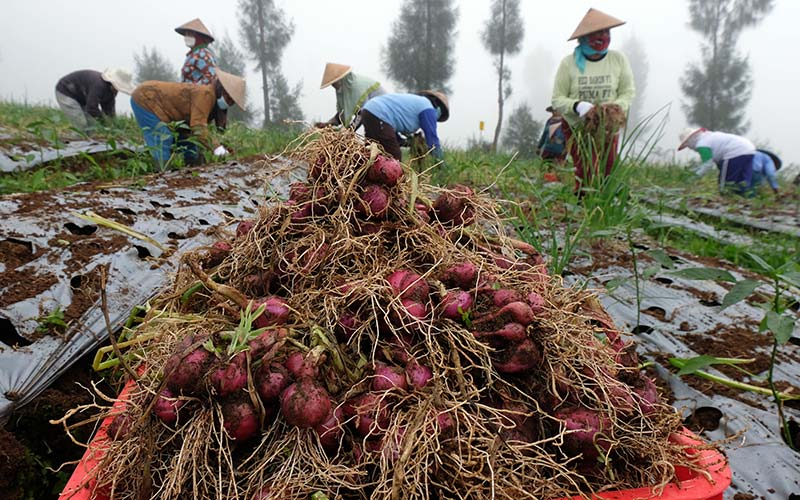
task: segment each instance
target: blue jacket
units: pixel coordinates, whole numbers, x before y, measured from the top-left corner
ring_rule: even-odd
[[[396,132],[406,135],[414,134],[419,128],[423,131],[428,147],[433,149],[434,156],[438,158],[442,157],[441,145],[437,133],[437,112],[429,100],[425,97],[414,94],[386,94],[374,97],[366,102],[362,109],[367,110],[381,120],[394,128]]]

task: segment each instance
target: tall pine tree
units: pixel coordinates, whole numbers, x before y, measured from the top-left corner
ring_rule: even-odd
[[[263,127],[267,128],[273,121],[271,115],[271,80],[274,74],[280,72],[279,68],[283,52],[294,34],[294,24],[286,18],[284,11],[275,5],[274,0],[239,0],[238,6],[239,10],[240,35],[248,57],[255,62],[255,68],[260,71],[262,83],[264,116]]]
[[[240,76],[245,77],[246,71],[246,61],[243,53],[239,50],[230,36],[226,32],[225,36],[215,42],[215,48],[218,68],[229,73]],[[228,118],[232,121],[239,121],[248,124],[252,121],[253,115],[251,110],[244,110],[237,106],[233,106],[228,111]]]
[[[690,63],[681,81],[681,88],[687,99],[682,106],[690,123],[714,130],[722,130],[733,133],[743,133],[750,127],[746,117],[746,106],[751,97],[752,81],[748,59],[737,51],[736,46],[739,36],[744,29],[758,24],[774,7],[774,0],[689,0],[690,19],[689,27],[704,37],[701,62]]]
[[[509,117],[507,127],[503,137],[503,144],[506,149],[513,153],[518,153],[521,158],[534,158],[536,155],[538,142],[542,128],[542,124],[534,119],[530,107],[527,103],[522,103],[513,110]]]
[[[294,122],[303,120],[304,116],[301,108],[299,104],[299,99],[302,88],[302,83],[295,84],[294,88],[290,88],[287,80],[281,72],[276,71],[271,76],[272,92],[270,98],[270,111],[272,118],[274,124],[282,124],[286,121]],[[296,126],[292,124],[289,126]]]
[[[382,57],[384,70],[389,77],[408,91],[435,89],[449,93],[448,82],[454,72],[455,60],[453,53],[455,26],[458,16],[458,10],[454,5],[453,0],[405,0],[399,18],[393,23],[392,30]]]
[[[138,83],[150,80],[173,82],[177,81],[177,73],[164,56],[154,47],[149,50],[145,45],[142,49],[141,54],[134,54],[134,80]]]
[[[512,90],[510,84],[510,71],[506,66],[505,56],[517,54],[521,48],[524,35],[524,26],[519,10],[519,0],[494,0],[491,7],[490,17],[486,22],[481,37],[482,41],[488,52],[494,56],[494,65],[497,72],[498,83],[497,87],[498,97],[498,116],[491,150],[496,151],[501,131],[505,99],[509,97]]]

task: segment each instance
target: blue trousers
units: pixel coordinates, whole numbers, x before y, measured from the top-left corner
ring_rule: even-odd
[[[155,114],[139,105],[131,97],[131,106],[135,118],[143,133],[145,143],[151,154],[159,171],[163,170],[172,153],[175,140],[174,134],[166,124],[160,121]],[[195,143],[185,140],[178,139],[178,145],[183,154],[184,160],[188,163],[195,161],[198,157],[198,149]]]
[[[737,193],[744,195],[751,184],[753,175],[753,161],[754,155],[742,155],[722,161],[720,165],[720,176],[719,178],[721,191],[725,188],[730,188]]]

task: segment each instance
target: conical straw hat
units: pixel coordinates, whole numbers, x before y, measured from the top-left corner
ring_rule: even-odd
[[[431,96],[438,100],[442,105],[441,115],[438,120],[440,122],[446,121],[449,117],[449,104],[448,99],[446,95],[438,91],[430,90],[425,90],[418,92],[419,95],[426,96]]]
[[[695,137],[698,133],[706,131],[706,129],[701,127],[686,127],[679,135],[679,140],[680,142],[678,148],[679,151],[685,149],[688,145],[690,140]]]
[[[199,33],[204,35],[210,38],[212,42],[215,40],[213,36],[208,29],[202,22],[199,18],[196,18],[174,29],[176,32],[182,35],[186,35],[188,31]]]
[[[333,63],[327,63],[324,72],[320,89],[323,89],[341,79],[351,72],[351,66]]]
[[[130,95],[133,91],[135,87],[133,83],[133,79],[131,73],[124,69],[118,68],[108,68],[101,74],[101,78],[105,81],[111,83],[112,85],[117,91]]]
[[[568,40],[569,41],[594,32],[612,28],[625,24],[625,22],[591,7]]]
[[[244,110],[246,101],[246,82],[242,77],[225,72],[217,68],[217,76],[224,89],[233,99],[240,108]]]

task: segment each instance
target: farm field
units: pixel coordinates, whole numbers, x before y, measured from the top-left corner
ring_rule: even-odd
[[[593,290],[627,340],[634,340],[639,357],[665,399],[679,411],[687,427],[724,448],[734,475],[732,493],[739,499],[800,494],[800,336],[797,325],[800,291],[800,187],[785,178],[779,199],[765,192],[751,199],[720,197],[712,178],[697,179],[682,165],[655,165],[626,154],[607,183],[595,186],[580,199],[573,194],[570,168],[478,150],[446,149],[445,163],[420,172],[420,179],[433,186],[463,185],[500,203],[504,228],[517,239],[536,248],[553,279],[574,290]],[[224,163],[192,167],[175,164],[165,172],[154,172],[133,121],[123,118],[91,138],[76,135],[51,109],[1,103],[0,108],[0,150],[4,171],[0,175],[0,284],[0,354],[3,360],[19,359],[32,349],[40,354],[36,364],[5,362],[0,369],[3,387],[0,474],[0,495],[4,498],[57,498],[72,470],[83,449],[70,440],[62,426],[51,424],[73,408],[94,403],[92,386],[112,396],[125,376],[119,367],[96,371],[91,367],[97,348],[108,346],[107,333],[136,320],[136,306],[144,306],[176,271],[180,256],[235,231],[235,223],[288,194],[289,185],[304,176],[309,167],[280,154],[293,144],[296,133],[255,131],[234,124],[225,136],[235,154]],[[102,315],[100,282],[109,293],[111,318]],[[93,425],[78,427],[74,437],[88,441]],[[136,230],[136,235],[109,226],[108,220]],[[555,174],[555,181],[545,182],[545,173]],[[41,296],[57,298],[42,304]],[[72,300],[56,306],[68,294]]]

